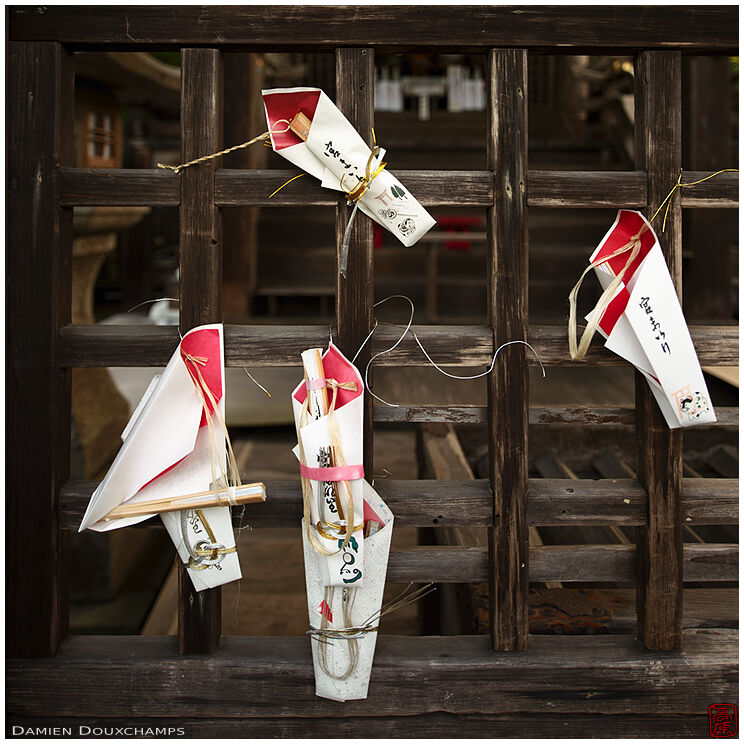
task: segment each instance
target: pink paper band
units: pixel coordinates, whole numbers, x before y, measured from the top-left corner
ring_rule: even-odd
[[[360,479],[364,477],[364,470],[362,465],[349,465],[341,467],[330,467],[318,468],[310,467],[300,464],[300,468],[301,476],[314,481],[323,482],[348,481]]]
[[[326,387],[326,378],[319,378],[312,380],[306,380],[305,382],[307,390],[318,390],[322,389]]]

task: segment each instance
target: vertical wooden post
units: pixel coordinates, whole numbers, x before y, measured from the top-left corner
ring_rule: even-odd
[[[494,497],[494,525],[489,531],[490,589],[490,616],[492,643],[496,650],[526,649],[528,640],[527,593],[528,589],[528,532],[526,520],[527,476],[528,370],[524,345],[514,345],[502,351],[488,380],[490,474]],[[494,171],[494,204],[488,213],[488,233],[490,260],[489,313],[496,348],[505,342],[526,339],[528,316],[527,279],[528,245],[526,195],[527,155],[527,51],[495,49],[489,54],[489,115],[488,156],[489,168]]]
[[[181,172],[181,188],[179,256],[180,278],[180,327],[182,333],[196,326],[221,321],[222,255],[222,230],[220,210],[215,206],[214,189],[214,175],[219,159],[214,159]],[[222,148],[223,77],[221,51],[213,49],[183,49],[181,57],[181,156],[184,162],[216,151]],[[196,592],[185,568],[180,563],[179,648],[180,653],[210,653],[216,650],[221,633],[221,592],[220,587]]]
[[[59,328],[70,322],[71,297],[72,209],[59,207],[58,166],[73,164],[73,114],[74,84],[72,58],[59,43],[10,42],[8,49],[8,203],[6,269],[7,334],[6,435],[11,448],[6,467],[6,563],[7,597],[6,655],[13,657],[54,656],[68,629],[67,575],[69,570],[67,535],[59,530],[58,499],[60,487],[69,478],[71,421],[70,371],[56,366]]]
[[[648,649],[680,649],[682,642],[682,536],[681,515],[682,431],[669,429],[642,375],[636,372],[636,422],[639,453],[639,478],[648,492],[648,524],[638,530],[637,551],[638,559],[637,594],[638,633]],[[677,180],[681,163],[681,57],[680,52],[642,52],[637,58],[635,74],[636,86],[635,95],[636,167],[647,172],[648,192],[647,216],[651,216]],[[681,294],[681,203],[678,193],[674,198],[667,218],[666,231],[658,236],[677,291]]]
[[[352,226],[346,278],[337,273],[336,313],[338,344],[341,351],[351,359],[372,328],[374,292],[373,237],[373,225],[371,220],[358,211]],[[374,51],[366,48],[341,48],[336,50],[336,104],[368,144],[372,143],[374,92]],[[364,467],[368,478],[372,479],[373,465],[373,438],[371,396],[367,395],[365,399],[364,438]],[[337,247],[337,265],[343,237],[351,209],[342,197],[337,207],[336,227]],[[356,364],[363,374],[370,356],[368,344],[357,357]]]

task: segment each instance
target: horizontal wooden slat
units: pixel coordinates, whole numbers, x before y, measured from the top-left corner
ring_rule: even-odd
[[[575,6],[569,14],[560,6],[503,7],[491,6],[470,6],[465,23],[458,7],[427,4],[423,6],[290,6],[280,7],[250,6],[180,6],[176,17],[170,6],[88,6],[83,12],[63,7],[12,7],[9,17],[10,40],[56,40],[80,49],[128,49],[136,46],[138,51],[194,45],[238,46],[242,49],[332,50],[335,45],[374,47],[383,50],[482,50],[493,47],[529,47],[576,54],[578,50],[611,50],[628,52],[645,48],[683,49],[687,51],[733,53],[738,49],[738,20],[736,7],[668,6],[648,6],[641,11],[633,6]]]
[[[739,480],[732,478],[682,478],[682,501],[681,508],[682,518],[685,524],[694,525],[735,525],[739,523]]]
[[[648,654],[632,636],[531,636],[528,650],[518,653],[493,653],[486,636],[402,637],[379,635],[368,698],[348,705],[316,697],[309,639],[285,637],[226,637],[211,657],[178,656],[172,637],[70,637],[55,658],[6,662],[6,712],[10,715],[79,716],[81,701],[85,701],[85,714],[91,718],[155,716],[179,720],[194,715],[195,700],[201,713],[210,717],[328,717],[402,715],[440,711],[447,713],[507,713],[526,710],[547,710],[568,713],[611,713],[706,712],[711,700],[736,700],[738,677],[738,633],[732,630],[686,630],[681,653]],[[222,680],[224,684],[204,684],[205,666],[212,680]]]
[[[463,583],[488,581],[488,549],[477,547],[443,546],[432,547],[418,546],[410,548],[391,550],[388,561],[387,580],[392,582],[441,583]]]
[[[620,358],[604,348],[603,339],[595,337],[585,359],[581,362],[571,362],[568,352],[567,329],[562,326],[530,326],[528,339],[539,355],[545,365],[558,366],[569,366],[585,364],[603,366],[619,366],[625,363]],[[738,365],[738,326],[689,326],[690,333],[701,364]],[[533,355],[528,353],[528,361],[534,367],[537,363]],[[718,361],[708,362],[710,358]]]
[[[727,207],[734,208],[738,206],[739,200],[739,174],[727,172],[717,175],[709,180],[689,188],[684,188],[680,190],[683,207],[694,208],[718,208]],[[690,171],[684,171],[682,178],[682,183],[692,183],[713,174],[709,171],[702,172]]]
[[[527,506],[527,517],[529,525],[540,526],[573,525],[579,526],[602,525],[617,525],[634,526],[644,523],[647,506],[647,496],[637,481],[628,479],[618,480],[594,480],[542,479],[530,479]]]
[[[180,202],[180,177],[168,170],[156,169],[92,169],[62,168],[61,173],[61,203],[65,206],[178,206]]]
[[[637,526],[644,523],[646,508],[646,495],[635,480],[610,480],[530,479],[527,512],[528,524],[536,526],[576,526],[609,525]],[[488,480],[454,481],[377,479],[374,486],[395,514],[397,526],[421,527],[488,526],[492,518],[492,498]],[[738,524],[738,479],[683,478],[682,514],[686,524]],[[266,502],[234,510],[234,526],[269,527],[299,526],[302,513],[299,481],[268,481]],[[77,529],[93,492],[98,485],[96,481],[70,480],[61,492],[61,524],[62,528]],[[142,526],[161,527],[160,520],[150,520]]]
[[[626,172],[594,171],[549,171],[531,170],[528,174],[528,185],[527,189],[528,205],[532,207],[618,207],[636,208],[645,207],[647,203],[647,178],[645,172],[635,171]]]
[[[622,545],[579,545],[575,546],[544,546],[530,549],[530,580],[534,582],[557,581],[634,582],[636,555],[634,547]],[[689,544],[684,546],[683,569],[684,582],[701,581],[738,581],[738,545]]]
[[[61,201],[64,206],[178,206],[180,202],[180,178],[171,171],[159,169],[98,169],[62,168],[61,173]],[[528,172],[527,192],[529,205],[535,207],[569,207],[640,208],[646,206],[646,175],[639,171],[549,171],[533,170]],[[271,198],[272,193],[300,172],[296,170],[255,170],[219,169],[215,178],[215,200],[218,206],[335,206],[337,199],[333,192],[322,188],[316,178],[307,177],[292,183]],[[397,170],[396,174],[424,206],[489,207],[493,202],[493,177],[489,171],[445,171]],[[738,205],[738,173],[725,173],[692,188],[682,190],[683,207],[732,208]],[[683,176],[686,183],[711,175],[706,172],[688,172]]]
[[[421,480],[411,481],[380,479],[375,482],[375,488],[395,514],[396,525],[413,527],[438,526],[489,525],[492,513],[490,489],[487,481],[446,482]],[[247,505],[241,519],[242,508],[234,509],[234,526],[269,527],[284,527],[299,526],[302,516],[302,499],[299,480],[289,482],[271,481],[266,483],[267,501],[261,504]],[[61,496],[61,522],[63,527],[75,529],[79,526],[91,495],[98,485],[96,481],[72,480],[66,485]],[[161,527],[160,520],[151,520],[142,524],[154,527]]]
[[[64,327],[60,333],[59,365],[68,367],[135,366],[165,366],[177,345],[179,338],[175,327],[148,326],[81,325]],[[324,347],[328,340],[328,326],[226,325],[225,330],[225,360],[228,367],[297,366],[301,351],[312,346]],[[412,326],[431,358],[441,365],[488,367],[493,353],[492,334],[486,326],[442,326]],[[606,349],[598,339],[594,341],[584,361],[572,362],[569,358],[566,327],[561,326],[530,326],[528,339],[546,366],[598,365],[605,366],[624,366],[626,362]],[[738,326],[691,326],[690,331],[702,365],[738,365]],[[428,366],[428,361],[412,338],[408,335],[395,350],[376,359],[375,366]],[[380,326],[370,340],[373,354],[388,348],[400,337],[398,327]],[[529,352],[528,361],[533,367],[538,365],[537,359]]]
[[[466,424],[486,423],[487,410],[486,406],[468,405],[432,405],[410,406],[400,405],[396,407],[377,405],[372,409],[375,422],[419,423],[436,422]],[[617,406],[608,407],[578,406],[568,407],[554,406],[552,407],[530,407],[529,412],[529,424],[564,425],[578,424],[587,425],[610,425],[635,426],[634,408]],[[704,426],[717,427],[739,427],[739,407],[717,407],[715,410],[717,419],[715,423]]]
[[[327,189],[323,189],[315,178],[304,177],[288,185],[273,197],[268,198],[273,192],[300,172],[296,170],[273,170],[259,171],[237,170],[219,170],[216,176],[216,202],[221,206],[255,205],[260,206],[299,206],[320,205],[335,206],[338,200],[337,194]],[[395,175],[416,197],[425,206],[487,207],[493,205],[493,174],[487,171],[430,171],[396,170]]]
[[[373,409],[373,417],[375,422],[419,423],[432,422],[461,423],[486,423],[486,416],[487,410],[485,406],[467,405],[463,406],[447,405],[437,406],[433,405],[411,406],[402,405],[394,407],[379,405],[375,405]]]

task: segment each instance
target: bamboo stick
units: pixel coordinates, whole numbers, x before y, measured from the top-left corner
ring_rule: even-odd
[[[228,489],[220,489],[216,491],[207,491],[181,496],[136,503],[123,504],[115,508],[104,517],[103,521],[122,518],[177,511],[195,508],[207,508],[232,505],[228,495]],[[261,482],[256,483],[245,484],[235,488],[234,504],[239,505],[249,503],[266,502],[266,496],[265,485]]]

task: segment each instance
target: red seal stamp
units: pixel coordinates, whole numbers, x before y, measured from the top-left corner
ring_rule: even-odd
[[[709,707],[709,728],[710,736],[716,738],[732,738],[737,736],[737,709],[735,704],[711,704]]]

